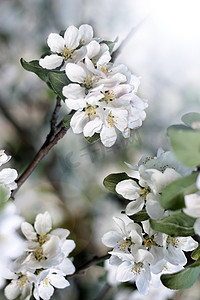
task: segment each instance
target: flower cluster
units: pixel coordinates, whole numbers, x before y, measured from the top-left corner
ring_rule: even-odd
[[[149,216],[153,219],[158,220],[164,218],[169,212],[164,210],[160,205],[159,201],[161,192],[164,188],[175,180],[181,177],[190,174],[193,170],[184,166],[175,158],[174,154],[170,151],[165,152],[161,149],[159,149],[156,157],[143,157],[138,164],[139,165],[133,167],[130,165],[128,166],[137,171],[138,175],[138,179],[130,179],[124,180],[120,182],[116,185],[116,192],[123,196],[125,198],[131,201],[126,208],[126,214],[130,216],[140,211],[145,208]]]
[[[11,194],[11,190],[13,190],[17,188],[17,183],[16,185],[15,181],[18,175],[17,171],[14,169],[9,168],[5,168],[0,171],[0,190],[1,188],[4,192],[6,199],[8,200]],[[0,150],[0,166],[1,166],[6,163],[11,159],[11,156],[6,155],[5,150]]]
[[[197,218],[194,225],[194,230],[196,234],[200,235],[200,175],[198,175],[197,179],[196,184],[198,191],[197,193],[191,194],[185,196],[185,203],[186,207],[184,210],[185,214],[186,214],[192,217]]]
[[[107,232],[102,239],[103,243],[108,247],[114,248],[110,251],[111,257],[109,261],[111,270],[113,268],[111,275],[112,277],[111,281],[126,282],[128,281],[135,282],[139,293],[146,295],[148,292],[150,285],[157,287],[161,284],[160,275],[166,272],[169,273],[173,273],[181,270],[187,261],[186,257],[183,251],[190,251],[194,249],[198,246],[198,243],[190,237],[174,237],[152,230],[148,220],[142,222],[142,226],[133,222],[131,219],[127,225],[121,218],[114,218],[118,228],[116,231]]]
[[[96,133],[100,134],[101,141],[107,147],[113,146],[117,138],[116,129],[122,132],[124,137],[129,137],[130,130],[141,126],[146,116],[144,109],[147,108],[147,100],[141,99],[136,95],[140,81],[136,76],[132,75],[125,65],[111,62],[111,58],[108,43],[98,38],[93,38],[93,30],[90,25],[84,24],[77,29],[75,26],[69,26],[65,32],[63,37],[55,33],[50,33],[47,42],[52,54],[40,59],[39,64],[44,68],[49,69],[53,69],[57,68],[61,71],[65,70],[67,76],[71,83],[63,87],[63,94],[66,99],[65,102],[68,108],[75,111],[70,123],[73,132],[78,134],[83,132],[85,137],[91,137]]]
[[[36,300],[41,299],[48,300],[53,294],[54,288],[64,288],[69,286],[69,282],[65,279],[65,275],[74,273],[75,268],[71,260],[66,256],[75,248],[75,244],[73,240],[66,239],[69,234],[69,230],[60,228],[52,230],[52,222],[51,217],[47,211],[43,214],[38,214],[35,220],[34,227],[30,224],[26,222],[22,222],[21,229],[26,239],[26,248],[24,253],[13,262],[11,271],[8,279],[12,279],[11,283],[6,286],[5,291],[5,296],[9,299],[14,299],[20,295],[22,299],[28,300],[33,295]]]

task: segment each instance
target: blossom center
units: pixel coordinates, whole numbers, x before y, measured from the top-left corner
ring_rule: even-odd
[[[178,248],[179,244],[179,240],[177,238],[169,237],[167,239],[167,245],[168,247],[170,243],[173,247]]]
[[[102,65],[100,65],[100,68],[103,73],[108,74],[112,72],[112,70],[108,70],[108,68],[106,64]]]
[[[115,95],[114,91],[106,91],[104,94],[105,97],[99,101],[102,102],[106,102],[108,104],[110,102],[111,102],[116,99],[116,95]]]
[[[47,286],[49,286],[50,282],[50,281],[49,277],[46,277],[42,282],[44,287]]]
[[[112,112],[110,112],[107,117],[107,122],[109,126],[110,127],[114,127],[117,123],[114,118],[114,116],[110,113]]]
[[[132,266],[131,272],[135,273],[136,274],[140,275],[141,271],[142,266],[143,268],[143,263],[139,262],[140,263],[135,263],[133,268]]]
[[[38,243],[39,241],[40,245],[43,245],[48,239],[48,235],[43,233],[41,234],[40,234],[38,238]]]
[[[21,278],[17,280],[16,285],[20,287],[18,288],[24,288],[27,284],[27,280],[28,280],[27,276],[23,275],[25,276],[22,276]]]
[[[84,83],[83,83],[87,91],[88,90],[92,88],[94,83],[95,77],[93,74],[92,76],[88,76],[84,79]]]
[[[34,255],[35,259],[39,261],[43,259],[44,257],[43,248],[41,248],[43,247],[39,248],[34,251]]]
[[[96,110],[97,106],[96,105],[92,105],[88,104],[85,109],[85,114],[88,118],[89,119],[94,119],[94,118],[96,114]]]
[[[155,243],[152,237],[151,238],[147,238],[144,243],[145,247],[148,248],[149,251],[154,244],[155,246]]]
[[[139,194],[142,199],[142,200],[146,200],[146,196],[147,196],[149,192],[148,188],[142,188],[139,193]]]
[[[124,251],[122,252],[127,252],[127,249],[130,253],[130,246],[133,244],[130,238],[128,238],[120,240],[117,242],[119,250]]]
[[[65,60],[69,59],[72,55],[73,54],[73,50],[72,50],[69,48],[65,46],[63,52],[61,53]]]

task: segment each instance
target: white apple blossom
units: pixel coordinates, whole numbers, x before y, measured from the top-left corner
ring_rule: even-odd
[[[9,198],[11,194],[11,190],[13,190],[17,188],[17,185],[15,181],[17,179],[18,175],[17,171],[15,169],[9,168],[5,168],[0,171],[0,188],[2,188],[4,192],[6,199],[10,199]],[[6,163],[10,160],[11,156],[7,156],[5,153],[5,150],[0,150],[0,166],[1,166]]]
[[[75,244],[73,240],[67,239],[70,232],[67,229],[59,228],[52,230],[52,221],[49,213],[45,211],[45,213],[37,215],[33,226],[27,222],[23,222],[21,226],[22,231],[27,240],[26,244],[24,246],[24,253],[15,260],[10,266],[12,273],[5,274],[5,278],[13,279],[11,283],[5,288],[5,294],[8,299],[15,299],[15,297],[21,294],[21,299],[29,299],[32,294],[38,300],[41,298],[45,300],[50,298],[54,291],[53,286],[57,288],[64,288],[69,286],[69,282],[64,277],[64,276],[75,273],[75,268],[72,262],[68,257],[69,253],[75,248]]]
[[[191,237],[190,236],[186,237],[175,237],[164,235],[164,239],[163,243],[164,249],[164,258],[170,263],[175,265],[179,265],[183,266],[187,263],[187,259],[183,251],[191,251],[198,247],[198,243]]]
[[[91,26],[86,24],[82,24],[78,30],[74,25],[69,26],[65,32],[63,37],[56,33],[51,33],[47,39],[47,43],[51,51],[51,55],[47,55],[39,60],[39,64],[44,68],[49,69],[54,69],[61,66],[64,61],[64,66],[61,68],[63,69],[67,62],[77,62],[81,60],[85,57],[87,53],[87,49],[85,45],[90,43],[93,38],[93,30]],[[91,49],[96,46],[92,43],[90,46]],[[93,42],[97,43],[96,41]]]
[[[9,278],[10,274],[9,269],[12,259],[16,258],[23,253],[24,249],[24,241],[17,232],[17,231],[21,224],[24,219],[18,215],[14,204],[8,202],[0,212],[0,254],[1,252],[0,259],[0,288],[4,287],[5,282],[5,278]]]
[[[196,184],[198,191],[197,193],[187,195],[184,197],[185,201],[186,208],[183,209],[184,213],[192,217],[197,218],[197,219],[194,224],[194,230],[196,234],[200,235],[200,175],[198,175],[197,179]]]

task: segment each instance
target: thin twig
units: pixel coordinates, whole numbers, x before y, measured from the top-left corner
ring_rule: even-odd
[[[66,279],[69,280],[76,277],[84,274],[88,268],[92,266],[102,262],[110,258],[110,254],[106,254],[106,255],[100,257],[96,257],[96,256],[92,259],[76,269],[75,273],[66,276]]]
[[[108,293],[112,287],[107,283],[106,283],[103,288],[99,295],[94,299],[96,300],[103,300]]]
[[[126,45],[132,37],[138,30],[146,21],[149,16],[146,17],[137,25],[132,28],[126,37],[121,43],[117,49],[113,52],[111,56],[112,58],[111,57],[111,62],[114,62],[118,56],[119,56],[122,51],[122,50]]]
[[[11,197],[13,198],[14,196],[21,186],[27,179],[31,174],[37,166],[41,160],[45,157],[51,148],[65,135],[68,129],[63,124],[63,126],[60,130],[51,141],[47,141],[47,139],[36,155],[33,160],[26,169],[16,181],[17,185],[17,187],[16,189],[12,191]]]
[[[61,98],[58,96],[56,100],[56,104],[54,110],[52,114],[52,117],[50,122],[51,126],[51,129],[49,135],[48,135],[51,141],[53,139],[55,135],[57,130],[56,129],[57,122],[59,114],[59,113],[61,106]],[[48,137],[47,138],[48,140]]]

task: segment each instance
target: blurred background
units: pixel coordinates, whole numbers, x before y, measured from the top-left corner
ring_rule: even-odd
[[[33,222],[36,214],[48,210],[52,216],[54,225],[68,228],[77,245],[74,254],[76,267],[96,255],[104,255],[108,249],[101,244],[101,236],[113,227],[112,215],[118,216],[125,206],[122,199],[107,193],[102,183],[104,177],[111,173],[125,171],[132,174],[123,161],[136,165],[142,155],[154,155],[160,146],[165,150],[169,149],[166,128],[172,124],[179,123],[184,112],[200,111],[200,56],[200,0],[154,0],[72,0],[1,0],[0,5],[0,111],[0,148],[5,149],[7,154],[12,155],[11,166],[21,173],[41,146],[49,130],[49,120],[55,104],[55,96],[35,74],[27,72],[22,68],[19,61],[22,56],[27,61],[38,59],[47,47],[46,40],[51,31],[58,33],[71,25],[79,26],[84,23],[92,25],[96,36],[108,40],[119,38],[116,48],[127,35],[133,27],[145,20],[125,46],[117,61],[126,64],[134,74],[141,77],[139,96],[149,100],[149,107],[146,111],[147,117],[142,127],[134,131],[128,140],[119,137],[117,143],[111,148],[104,148],[100,142],[91,145],[86,142],[82,135],[75,135],[69,130],[65,136],[40,164],[18,193],[15,202],[21,215],[29,222]],[[51,299],[82,300],[122,300],[127,299],[132,292],[129,287],[108,287],[105,282],[105,272],[101,266],[96,266],[87,271],[87,275],[71,281],[70,288],[57,291]],[[197,283],[194,288],[171,295],[162,294],[159,299],[199,299],[199,289]],[[64,114],[66,109],[63,105],[61,114]],[[132,295],[130,299],[142,299]],[[0,299],[5,299],[2,292]],[[150,300],[151,296],[145,298]]]

